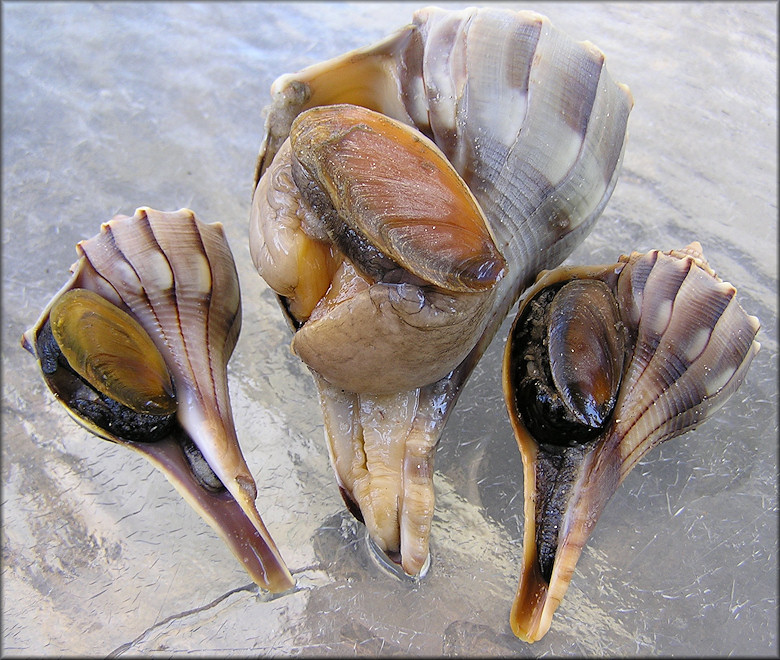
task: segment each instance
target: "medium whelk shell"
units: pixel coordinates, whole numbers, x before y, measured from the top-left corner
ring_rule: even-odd
[[[506,346],[503,377],[506,403],[524,463],[525,523],[522,573],[511,615],[512,630],[523,640],[535,642],[548,631],[553,615],[567,589],[583,547],[607,501],[637,462],[655,446],[698,425],[725,403],[741,383],[760,345],[754,339],[760,325],[755,317],[747,315],[737,302],[734,287],[718,278],[707,263],[697,242],[680,251],[636,253],[605,266],[560,268],[542,273],[521,303]]]
[[[294,331],[293,348],[311,369],[318,387],[331,459],[347,506],[366,525],[375,544],[410,575],[418,575],[426,564],[433,507],[433,454],[447,418],[464,383],[516,299],[540,269],[560,263],[587,234],[609,198],[617,180],[632,99],[626,87],[612,82],[600,51],[588,43],[574,43],[539,14],[492,9],[451,11],[429,8],[415,12],[412,23],[376,44],[281,77],[274,83],[258,165],[250,225],[250,249],[257,269],[277,295]],[[357,105],[397,121],[392,124],[372,115],[376,144],[347,158],[343,150],[330,162],[331,138],[318,131],[310,110],[355,133]],[[447,179],[465,216],[485,218],[454,229],[444,217],[419,220],[438,199],[428,183],[435,178]],[[423,153],[419,168],[398,168],[391,143],[408,145],[404,160],[419,146]],[[355,205],[350,186],[367,184],[380,195]],[[369,207],[375,211],[389,204],[395,210],[354,221]],[[307,149],[316,154],[317,166],[305,165]],[[454,249],[475,246],[472,257]],[[315,136],[304,150],[302,135]]]
[[[76,245],[80,258],[71,268],[72,276],[44,310],[37,322],[23,336],[23,346],[37,357],[46,383],[71,416],[96,435],[137,451],[158,468],[196,511],[216,530],[259,587],[278,592],[292,588],[292,578],[255,508],[256,486],[238,445],[227,385],[227,364],[235,346],[241,325],[240,291],[234,262],[220,223],[203,224],[187,208],[170,214],[140,207],[133,217],[119,216],[104,224],[97,235]]]

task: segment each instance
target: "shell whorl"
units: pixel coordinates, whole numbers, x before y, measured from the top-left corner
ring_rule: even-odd
[[[693,428],[720,407],[738,387],[760,345],[755,339],[759,326],[758,319],[745,313],[737,301],[735,288],[715,275],[706,262],[682,251],[666,253],[655,250],[642,255],[635,253],[630,255],[618,281],[618,296],[626,315],[626,324],[635,324],[635,348],[624,378],[625,383],[615,409],[615,434],[620,436],[621,480],[645,454],[657,444]]]
[[[414,99],[413,88],[423,87],[425,107],[406,106],[414,123],[424,132],[426,120],[435,140],[473,191],[491,222],[502,250],[516,270],[514,287],[523,289],[541,268],[549,268],[563,260],[586,234],[603,209],[615,185],[625,143],[626,127],[633,100],[627,88],[613,82],[604,64],[604,55],[590,43],[573,41],[553,27],[548,19],[532,12],[470,9],[452,13],[430,7],[414,15],[420,39],[411,39],[402,59],[411,72],[401,78],[401,99]]]

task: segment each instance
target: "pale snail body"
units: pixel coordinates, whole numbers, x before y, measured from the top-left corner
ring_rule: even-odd
[[[532,643],[545,635],[570,582],[580,553],[605,505],[630,470],[655,446],[698,425],[724,404],[741,383],[760,345],[754,340],[760,324],[739,306],[734,287],[718,278],[707,263],[697,242],[680,251],[633,253],[614,264],[561,268],[543,273],[522,300],[504,352],[504,389],[507,406],[524,463],[525,523],[522,573],[511,615],[512,630],[521,638]],[[558,379],[554,385],[544,385],[542,362],[559,359],[556,337],[559,324],[580,317],[565,350],[575,375],[578,365],[590,373],[586,379]],[[580,411],[592,406],[586,402],[589,387],[604,404],[596,419],[587,421]],[[562,295],[565,313],[559,316],[545,311]],[[543,337],[533,339],[542,352],[529,349],[528,341],[537,322]],[[601,306],[609,323],[592,322]],[[585,393],[575,393],[574,404],[567,390],[571,383]],[[564,422],[557,406],[573,413]],[[554,425],[537,418],[555,415]],[[595,346],[597,350],[579,351],[585,345]],[[542,404],[529,400],[535,395]]]
[[[308,219],[312,208],[297,204],[302,192],[280,162],[289,158],[289,136],[296,117],[310,108],[346,103],[365,107],[409,125],[411,141],[416,131],[432,139],[472,193],[486,219],[488,234],[506,264],[506,274],[480,293],[450,292],[421,282],[406,282],[402,293],[383,307],[375,328],[398,326],[396,349],[374,360],[384,368],[370,379],[351,381],[300,349],[298,335],[292,346],[310,367],[319,390],[330,455],[344,499],[352,512],[365,522],[373,541],[410,575],[419,575],[428,557],[428,539],[433,511],[433,454],[448,415],[464,383],[508,311],[539,270],[559,264],[587,234],[609,198],[618,176],[632,100],[627,88],[610,80],[601,52],[588,43],[574,43],[538,14],[490,9],[452,11],[429,8],[416,12],[412,23],[377,44],[278,78],[273,87],[250,224],[250,249],[259,272],[279,295],[284,310],[299,335],[308,333],[306,314],[295,316],[304,296],[318,304],[300,273],[311,268],[338,283],[339,304],[380,289],[379,284],[329,266],[335,245],[315,238]],[[418,311],[442,310],[432,317],[451,335],[452,360],[436,365],[437,350],[426,353],[426,343],[412,332],[404,346],[404,328]],[[345,320],[343,358],[332,362],[344,363],[350,351],[362,350],[355,365],[374,364],[365,357],[379,345]],[[394,358],[412,350],[431,370],[405,382],[406,366],[415,360]],[[441,306],[428,305],[432,295],[443,296]],[[309,332],[314,347],[319,337]]]
[[[159,468],[187,501],[217,531],[257,584],[274,592],[291,588],[293,580],[255,507],[256,485],[239,447],[232,416],[227,380],[227,364],[235,346],[241,325],[240,293],[234,261],[220,223],[203,224],[187,208],[170,214],[140,207],[133,217],[119,216],[104,224],[97,235],[76,245],[80,258],[71,268],[72,276],[48,304],[35,325],[24,334],[23,345],[39,359],[46,383],[74,419],[97,435],[137,451]],[[158,422],[146,423],[125,409],[135,407],[142,417],[158,410],[174,419],[157,432]],[[117,402],[121,402],[120,423],[111,418]]]

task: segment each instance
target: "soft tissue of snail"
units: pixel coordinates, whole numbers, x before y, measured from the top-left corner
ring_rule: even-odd
[[[584,239],[607,202],[618,178],[632,98],[626,87],[611,80],[601,52],[590,43],[572,41],[540,14],[488,8],[455,11],[427,8],[415,12],[412,23],[378,43],[279,78],[273,84],[250,219],[250,250],[259,273],[276,293],[294,334],[291,348],[309,367],[318,389],[330,455],[341,493],[350,511],[366,525],[373,543],[407,575],[419,576],[428,563],[428,542],[434,505],[433,455],[447,418],[465,382],[514,302],[541,269],[555,267]],[[458,225],[447,218],[452,208],[468,221]],[[327,130],[315,130],[320,117],[327,118]]]

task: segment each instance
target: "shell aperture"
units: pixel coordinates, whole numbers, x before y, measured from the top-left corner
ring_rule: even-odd
[[[319,393],[331,461],[347,507],[365,522],[373,541],[409,575],[418,575],[428,561],[428,541],[433,513],[433,455],[447,419],[466,380],[519,295],[541,269],[555,267],[584,239],[608,201],[617,179],[626,139],[626,127],[633,100],[627,87],[612,81],[601,52],[590,43],[572,41],[540,14],[490,8],[455,11],[427,8],[414,12],[412,23],[375,44],[279,77],[272,86],[250,220],[250,249],[257,270],[276,293],[294,332],[292,349],[312,371]],[[315,107],[356,104],[411,126],[432,141],[469,188],[487,222],[487,232],[506,264],[505,275],[488,288],[471,294],[423,284],[431,272],[451,272],[416,255],[400,283],[376,281],[335,257],[332,244],[309,240],[311,206],[290,192],[297,188],[289,140],[295,119]],[[380,261],[400,262],[376,233],[360,232]]]
[[[522,572],[511,616],[512,630],[524,641],[534,642],[545,635],[571,580],[579,555],[607,501],[634,465],[655,446],[698,425],[721,406],[739,386],[760,344],[754,340],[759,327],[757,318],[747,315],[737,302],[734,287],[720,280],[708,265],[697,242],[682,251],[636,253],[604,266],[561,268],[543,273],[521,303],[507,343],[504,361],[504,390],[507,407],[524,464],[525,522]],[[604,389],[599,381],[614,382],[613,365],[623,364],[612,412],[583,440],[577,425],[557,428],[564,438],[553,441],[541,431],[550,427],[532,418],[539,410],[522,402],[528,395],[525,333],[535,302],[547,292],[562,292],[571,285],[594,287],[610,293],[620,317],[611,325],[613,338],[601,332],[610,325],[593,324],[593,366],[606,371],[590,379],[593,391]],[[584,313],[577,306],[590,305],[585,315],[592,316],[593,302],[579,295],[559,300],[568,313],[559,317],[548,313],[546,323],[559,324]],[[605,363],[602,354],[624,351],[624,358]]]
[[[94,434],[139,453],[163,473],[180,494],[219,535],[259,587],[278,592],[291,588],[293,580],[255,507],[256,486],[238,445],[227,386],[227,363],[237,340],[241,320],[238,280],[234,262],[221,225],[201,223],[189,209],[168,213],[142,207],[132,217],[118,216],[101,226],[99,234],[76,245],[80,258],[71,268],[72,276],[43,311],[35,325],[23,334],[23,346],[38,358],[44,380],[68,413]],[[136,412],[124,402],[145,409],[175,406],[160,424],[157,416]],[[148,404],[162,393],[162,399],[153,405]]]

